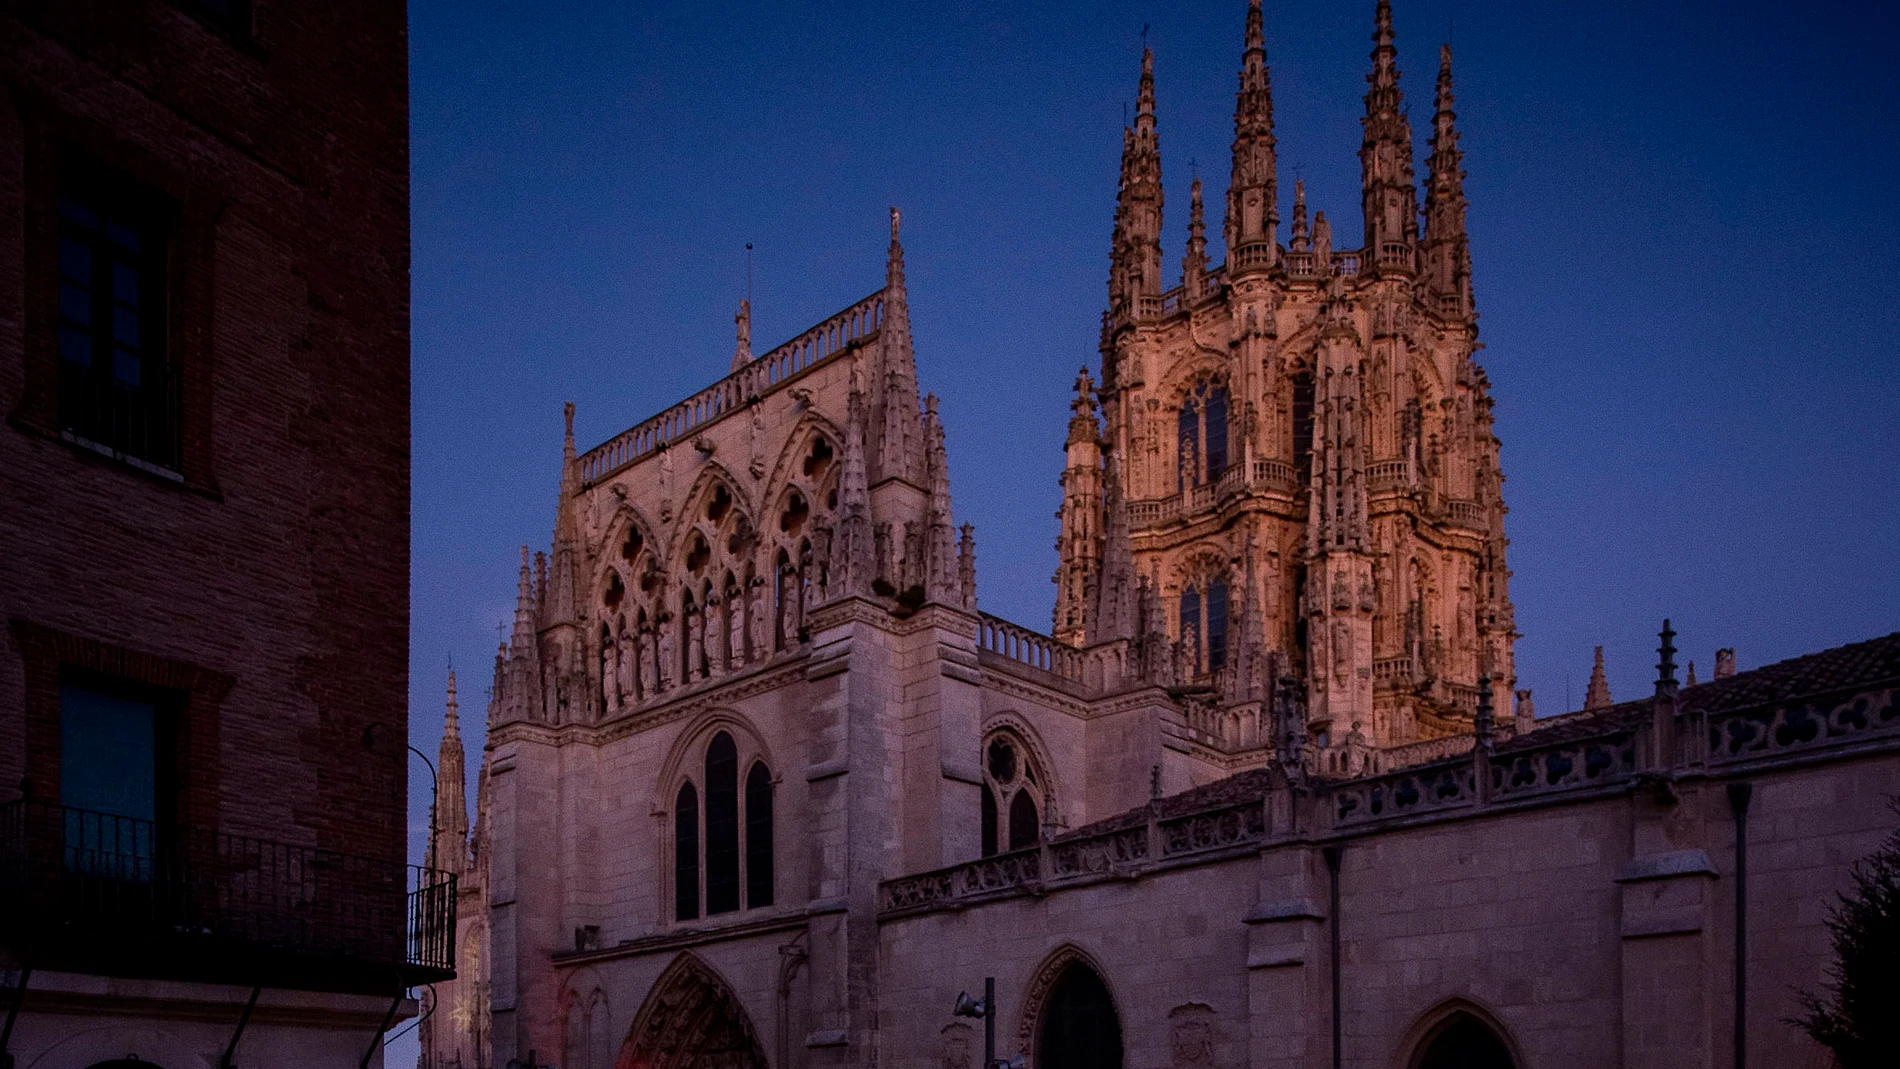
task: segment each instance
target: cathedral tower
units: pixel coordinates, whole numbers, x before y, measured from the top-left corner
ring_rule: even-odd
[[[1098,383],[1079,379],[1065,465],[1055,635],[1073,646],[1095,649],[1133,638],[1155,614],[1165,632],[1163,656],[1126,658],[1130,682],[1158,683],[1263,725],[1303,716],[1312,745],[1302,750],[1324,770],[1357,771],[1391,748],[1471,730],[1482,675],[1508,694],[1514,679],[1501,483],[1488,382],[1479,364],[1449,48],[1440,55],[1423,224],[1389,0],[1376,3],[1360,155],[1363,229],[1359,247],[1337,247],[1325,211],[1308,220],[1304,189],[1297,189],[1289,244],[1279,245],[1275,133],[1262,11],[1257,0],[1246,11],[1223,249],[1210,270],[1197,181],[1179,286],[1162,289],[1160,153],[1156,132],[1153,54],[1143,51],[1136,121],[1125,133]],[[1098,609],[1113,566],[1112,531],[1128,542],[1130,598],[1156,603],[1113,625]],[[1291,677],[1298,710],[1266,709],[1280,689],[1272,676]],[[1273,730],[1242,734],[1267,746]]]

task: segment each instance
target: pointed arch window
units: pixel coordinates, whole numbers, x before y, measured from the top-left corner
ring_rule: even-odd
[[[1310,484],[1312,443],[1314,426],[1315,389],[1312,374],[1301,372],[1293,377],[1291,411],[1291,454],[1296,474],[1296,483],[1300,488]]]
[[[1230,402],[1227,386],[1212,377],[1199,380],[1183,400],[1177,416],[1178,466],[1177,489],[1182,491],[1218,478],[1228,467],[1228,425]]]
[[[680,787],[674,806],[675,824],[675,892],[676,918],[681,921],[699,917],[700,857],[698,832],[699,826],[698,797],[694,785],[688,781]]]
[[[678,788],[674,806],[675,919],[698,919],[703,902],[706,917],[773,904],[775,894],[774,781],[768,765],[755,754],[743,754],[732,733],[719,730],[707,744],[697,786],[691,777]],[[747,768],[742,791],[740,768]]]
[[[1191,583],[1182,593],[1180,599],[1181,640],[1187,648],[1193,671],[1197,673],[1221,669],[1227,664],[1230,592],[1225,579],[1219,576],[1205,580],[1205,589]]]
[[[993,733],[985,743],[982,754],[985,781],[981,797],[981,848],[983,856],[1035,846],[1041,839],[1043,822],[1048,811],[1047,778],[1032,757],[1026,744],[1012,732],[1005,730]]]

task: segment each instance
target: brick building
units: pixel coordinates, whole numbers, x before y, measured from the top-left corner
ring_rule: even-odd
[[[1282,243],[1262,9],[1251,3],[1244,24],[1223,263],[1211,263],[1198,183],[1177,287],[1164,287],[1154,60],[1143,55],[1136,117],[1126,132],[1098,377],[1080,376],[1066,447],[1052,634],[979,611],[975,532],[955,525],[939,405],[920,391],[897,213],[882,286],[784,344],[755,356],[746,305],[726,377],[586,452],[567,427],[550,548],[521,555],[513,633],[497,653],[473,821],[459,803],[463,748],[452,691],[434,855],[462,874],[456,981],[439,985],[423,1037],[424,1069],[874,1066],[965,1068],[981,1063],[983,1022],[952,1015],[959,994],[995,977],[999,1053],[1041,1069],[1117,1066],[1404,1069],[1728,1068],[1739,1033],[1762,1065],[1810,1067],[1817,1050],[1783,1020],[1823,977],[1826,903],[1891,822],[1881,797],[1900,785],[1900,635],[1741,672],[1723,650],[1712,681],[1678,683],[1668,625],[1654,695],[1619,705],[1593,684],[1586,708],[1539,720],[1513,680],[1500,456],[1478,346],[1449,50],[1441,52],[1422,205],[1387,2],[1377,3],[1361,154],[1366,245],[1342,250],[1296,185]]]
[[[400,3],[289,4],[259,0],[24,0],[0,6],[0,450],[0,939],[8,1032],[0,1064],[75,1068],[132,1056],[154,1065],[358,1065],[408,982],[445,973],[437,945],[447,894],[405,867],[409,396],[409,276],[406,13]]]

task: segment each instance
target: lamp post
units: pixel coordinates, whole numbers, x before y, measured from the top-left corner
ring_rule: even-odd
[[[429,837],[424,867],[433,871],[435,863],[435,823],[439,793],[439,779],[434,765],[424,753],[411,744],[405,743],[407,751],[422,760],[431,774],[431,801],[429,809]],[[378,727],[390,731],[389,726],[380,721],[374,721],[364,728],[362,742],[365,749],[373,749],[375,742],[375,732]]]
[[[953,1016],[960,1016],[982,1018],[985,1024],[985,1046],[984,1069],[1025,1069],[1025,1057],[1020,1053],[1007,1060],[1000,1060],[996,1057],[995,1044],[995,979],[986,976],[983,999],[974,999],[966,992],[960,992],[953,1011]]]

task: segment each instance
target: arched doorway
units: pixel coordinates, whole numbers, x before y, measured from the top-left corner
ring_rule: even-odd
[[[1094,969],[1078,959],[1065,965],[1051,988],[1041,1013],[1037,1036],[1035,1065],[1040,1069],[1122,1069],[1123,1055],[1119,1018],[1108,989]]]
[[[751,1022],[737,996],[719,975],[690,953],[679,956],[657,980],[634,1021],[614,1063],[615,1069],[767,1069],[768,1063]]]
[[[1448,1015],[1432,1029],[1421,1043],[1412,1063],[1413,1069],[1518,1069],[1506,1044],[1491,1027],[1471,1013],[1460,1011]]]

